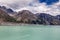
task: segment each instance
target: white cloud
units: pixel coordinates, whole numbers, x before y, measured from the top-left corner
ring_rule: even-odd
[[[47,13],[52,15],[58,15],[58,14],[60,15],[60,2],[54,4],[49,6],[47,6],[45,3],[39,3],[38,0],[0,0],[0,5],[5,5],[5,6],[9,7],[17,11],[19,11],[19,10],[24,10],[25,9],[25,10],[29,10],[32,11],[33,13],[41,13],[44,12],[44,13]],[[30,3],[31,5],[29,5]],[[32,6],[31,6],[32,5]]]
[[[8,7],[10,7],[14,9],[19,9],[21,7],[29,6],[27,5],[33,1],[35,0],[0,0],[0,5],[4,5]]]
[[[23,9],[28,10],[29,10],[33,12],[34,13],[45,13],[49,14],[54,15],[54,16],[59,14],[60,16],[60,3],[56,3],[52,5],[48,6],[44,3],[37,3],[32,6],[29,6],[21,8],[21,10],[25,10]],[[19,8],[19,10],[20,10],[20,9]]]
[[[50,14],[55,16],[56,15],[60,15],[60,2],[56,3],[52,5],[48,6],[44,3],[38,3],[38,4],[33,6],[33,7],[24,7],[31,10],[32,12],[37,13],[45,13]],[[34,7],[34,6],[35,6],[36,7]]]

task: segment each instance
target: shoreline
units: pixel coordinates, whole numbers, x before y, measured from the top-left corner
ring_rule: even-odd
[[[41,25],[46,26],[60,26],[60,25],[51,25],[39,24],[32,24],[24,23],[20,23],[8,22],[2,22],[1,24],[0,22],[0,26],[25,26],[30,25],[34,25],[43,26]]]

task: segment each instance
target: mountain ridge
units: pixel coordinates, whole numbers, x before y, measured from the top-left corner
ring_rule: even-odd
[[[0,24],[2,20],[2,22],[25,23],[26,24],[60,25],[60,15],[52,16],[53,15],[47,14],[47,13],[37,13],[35,14],[28,10],[23,10],[18,12],[14,12],[12,9],[9,8],[7,8],[5,6],[0,6]],[[10,16],[13,15],[13,16]],[[14,13],[12,14],[12,13]],[[9,13],[8,13],[9,12]],[[10,14],[11,14],[11,15]]]

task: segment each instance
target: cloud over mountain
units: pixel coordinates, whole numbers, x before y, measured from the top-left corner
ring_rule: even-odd
[[[3,0],[5,1],[1,0],[0,1],[1,4],[0,5],[5,5],[11,7],[15,9],[22,7],[28,6],[30,2],[31,4],[31,2],[35,0]]]
[[[5,5],[5,6],[9,7],[17,11],[19,11],[19,10],[24,10],[25,9],[25,10],[29,10],[35,13],[40,13],[43,12],[43,13],[48,13],[52,15],[57,15],[57,14],[60,14],[60,1],[58,0],[58,1],[56,0],[53,2],[53,0],[48,1],[48,0],[45,0],[45,2],[43,0],[4,0],[4,1],[3,0],[0,0],[0,5]],[[50,2],[50,3],[53,3],[52,5],[46,5],[46,3],[49,3]],[[43,3],[41,3],[40,1],[43,1]],[[54,2],[57,1],[55,4]],[[58,1],[59,1],[59,2]]]

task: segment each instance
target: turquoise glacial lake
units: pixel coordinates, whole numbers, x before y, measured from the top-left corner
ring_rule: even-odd
[[[25,26],[22,25],[20,26],[0,26],[0,40],[60,40],[60,26],[55,26],[43,25],[23,25]]]

